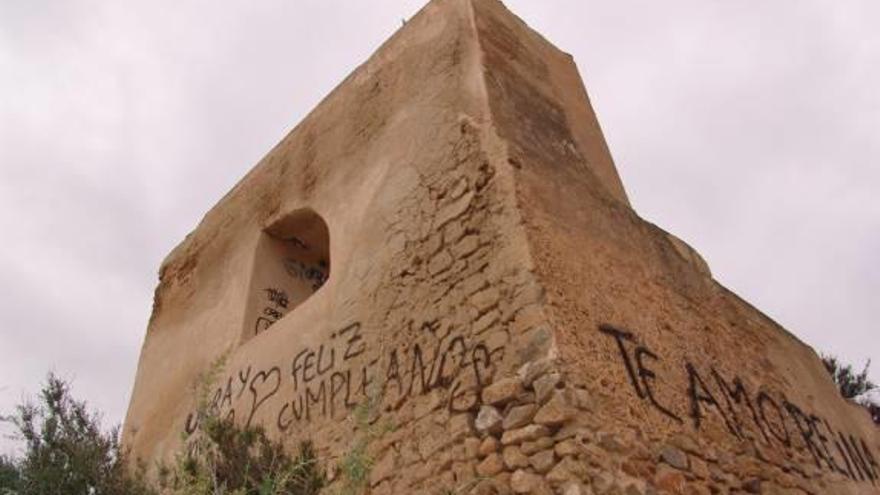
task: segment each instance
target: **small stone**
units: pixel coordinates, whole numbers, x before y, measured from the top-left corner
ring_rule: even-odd
[[[707,463],[701,459],[697,457],[691,457],[691,469],[695,476],[699,478],[706,479],[710,478],[710,472]]]
[[[463,444],[452,446],[451,451],[451,455],[452,459],[459,462],[467,460],[468,458],[465,448]]]
[[[487,477],[492,476],[501,472],[504,470],[504,465],[502,457],[496,453],[491,454],[478,465],[476,469],[478,475],[482,477]]]
[[[566,424],[559,429],[554,436],[554,438],[557,442],[576,437],[586,437],[590,439],[594,436],[590,431],[578,425],[572,424]]]
[[[627,449],[627,445],[622,442],[618,435],[611,433],[605,433],[600,436],[599,441],[599,446],[608,452],[619,453],[625,452]]]
[[[536,401],[540,404],[545,403],[556,389],[561,380],[559,373],[550,373],[539,378],[532,384],[535,391]]]
[[[501,405],[517,397],[523,390],[520,381],[514,378],[509,378],[500,380],[490,385],[483,390],[482,395],[484,403],[495,405]]]
[[[450,441],[458,441],[473,434],[473,416],[469,413],[461,413],[453,416],[449,418],[446,429]]]
[[[655,487],[672,493],[679,493],[683,490],[685,482],[685,477],[681,472],[664,465],[660,465],[658,468],[653,480]]]
[[[546,373],[552,368],[553,364],[552,360],[548,359],[542,359],[535,361],[529,362],[523,365],[518,371],[518,375],[524,387],[530,388],[534,381]]]
[[[699,484],[689,484],[686,488],[686,495],[713,495],[721,493],[720,489],[716,487],[710,488],[706,486]],[[775,493],[772,495],[784,495],[779,493]]]
[[[548,436],[551,432],[544,425],[530,425],[522,428],[505,432],[501,439],[501,443],[504,445],[518,444],[523,442],[532,441],[542,437]]]
[[[572,481],[564,485],[561,490],[562,495],[588,495],[587,489],[580,483]]]
[[[573,439],[567,439],[555,445],[555,453],[561,457],[570,456],[575,456],[583,451],[579,442]]]
[[[497,288],[490,287],[472,295],[470,301],[481,315],[497,305],[500,298],[500,294]],[[519,380],[516,380],[518,385]]]
[[[450,470],[453,463],[453,457],[449,450],[444,450],[435,457],[431,459],[431,464],[430,468],[434,474],[439,473],[446,473]]]
[[[465,459],[474,459],[479,456],[481,443],[479,439],[472,437],[470,437],[465,439],[463,446],[464,448],[464,455]]]
[[[496,495],[508,492],[507,484],[499,480],[488,478],[479,480],[469,492],[465,492],[471,495]]]
[[[535,403],[535,396],[534,392],[528,391],[522,393],[515,399],[514,403],[517,405],[526,405]],[[513,407],[513,404],[507,408]]]
[[[623,495],[645,495],[647,491],[640,486],[635,484],[631,484],[626,486],[623,490]]]
[[[498,310],[493,310],[479,317],[472,325],[472,330],[474,334],[478,335],[491,328],[500,320],[500,314]]]
[[[491,332],[484,338],[483,343],[486,346],[490,353],[494,350],[504,348],[510,340],[508,332],[503,328]]]
[[[468,482],[476,478],[476,472],[473,464],[469,463],[456,463],[452,465],[451,471],[454,476],[455,480],[459,482]]]
[[[598,495],[602,495],[615,492],[613,491],[618,488],[613,475],[609,472],[605,471],[601,471],[593,476],[592,481],[592,486],[594,490]]]
[[[537,407],[534,403],[521,406],[513,407],[504,418],[502,426],[504,430],[509,430],[519,428],[525,426],[530,423],[537,410]]]
[[[393,490],[390,482],[386,480],[374,487],[371,491],[371,495],[393,495]]]
[[[563,423],[570,419],[574,416],[574,412],[563,393],[559,391],[554,391],[551,398],[541,408],[535,416],[533,421],[538,424],[549,425],[558,425]]]
[[[623,495],[645,495],[647,490],[647,486],[645,482],[641,480],[637,479],[629,479],[620,483],[623,487],[622,491]]]
[[[689,468],[689,460],[687,454],[678,448],[670,445],[666,445],[661,449],[660,456],[660,460],[677,469],[686,470]]]
[[[572,393],[573,395],[573,402],[576,407],[583,410],[588,411],[595,411],[595,402],[591,394],[586,390],[578,388],[574,388]]]
[[[596,445],[588,444],[583,446],[584,452],[578,456],[593,466],[610,469],[611,462],[614,456],[608,456],[608,451],[604,450]]]
[[[505,465],[510,471],[518,468],[524,468],[529,466],[529,458],[523,454],[517,446],[509,446],[504,448],[502,455]]]
[[[493,479],[496,483],[496,486],[502,487],[501,491],[492,495],[497,495],[500,493],[509,494],[510,492],[509,485],[510,487],[511,472],[504,471],[494,476]]]
[[[376,486],[381,482],[391,477],[392,473],[394,472],[395,462],[394,450],[389,450],[373,467],[370,472],[370,486]]]
[[[522,309],[517,313],[515,318],[510,326],[512,334],[520,335],[537,326],[546,322],[546,318],[540,306],[536,304],[532,304]],[[523,378],[523,375],[519,375]]]
[[[748,493],[757,494],[762,494],[762,483],[760,479],[752,479],[743,483],[743,490]]]
[[[539,476],[522,470],[516,470],[511,477],[510,486],[514,493],[526,494],[537,492],[543,483],[543,479]]]
[[[495,407],[483,405],[480,409],[475,422],[475,427],[480,434],[485,435],[500,433],[502,427],[503,419],[501,415]]]
[[[621,465],[621,470],[628,475],[643,479],[647,479],[654,475],[656,463],[631,458],[624,461]]]
[[[484,439],[481,443],[479,447],[479,457],[485,457],[489,455],[498,451],[499,445],[499,441],[495,438],[490,436]]]
[[[553,450],[546,450],[530,456],[527,460],[538,474],[545,474],[549,472],[554,465],[555,461],[555,455]]]
[[[428,264],[428,270],[431,275],[437,275],[449,269],[452,265],[454,261],[453,257],[446,251],[442,251],[431,259]]]
[[[702,450],[694,439],[689,436],[682,434],[677,434],[671,439],[670,443],[675,446],[687,452],[696,453]]]
[[[479,239],[477,235],[468,235],[460,240],[452,249],[454,255],[458,258],[464,258],[475,252],[479,246]]]
[[[548,437],[544,437],[531,442],[526,442],[522,443],[521,448],[524,454],[531,455],[538,452],[544,450],[549,449],[554,446],[554,441]]]
[[[546,476],[546,478],[549,482],[557,484],[568,481],[580,479],[586,477],[586,469],[584,465],[573,458],[569,457],[565,457],[555,465]]]

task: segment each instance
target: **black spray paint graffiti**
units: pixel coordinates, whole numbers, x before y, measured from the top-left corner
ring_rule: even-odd
[[[365,389],[369,386],[369,379],[365,367],[358,368],[354,363],[355,359],[363,355],[367,350],[360,323],[353,323],[331,334],[330,343],[322,343],[315,349],[308,347],[298,352],[291,361],[289,376],[291,380],[289,390],[293,396],[293,400],[285,401],[277,415],[276,424],[281,431],[286,431],[292,423],[302,421],[311,421],[313,417],[334,417],[338,402],[342,402],[340,410],[349,410],[357,403],[353,401],[358,397],[366,397]],[[352,385],[356,388],[353,394]]]
[[[277,418],[277,427],[282,431],[288,430],[293,423],[309,422],[316,418],[337,418],[337,411],[350,411],[359,401],[369,399],[375,385],[381,399],[400,404],[412,396],[427,394],[435,389],[452,389],[448,406],[453,411],[468,407],[477,400],[493,358],[488,348],[482,343],[468,343],[464,337],[448,335],[439,338],[433,333],[431,344],[413,343],[391,349],[377,355],[368,355],[360,324],[356,323],[331,334],[330,344],[302,350],[292,360],[290,393],[293,398],[282,405]],[[434,329],[438,322],[429,322],[422,325],[423,330]],[[462,379],[467,372],[474,373],[466,380]]]
[[[880,477],[880,467],[867,444],[863,439],[834,430],[826,419],[806,412],[780,395],[778,401],[764,390],[752,395],[739,377],[728,380],[714,367],[709,367],[709,373],[702,373],[693,363],[686,361],[684,365],[688,385],[685,394],[686,414],[677,414],[669,402],[664,403],[657,395],[656,382],[658,377],[650,367],[652,363],[659,362],[660,358],[639,342],[631,332],[608,325],[600,325],[599,330],[615,340],[626,372],[637,396],[651,404],[654,409],[677,423],[689,422],[698,432],[711,414],[715,414],[729,432],[738,439],[758,441],[774,449],[782,449],[787,455],[796,442],[809,452],[817,467],[841,474],[855,481],[876,483]]]
[[[266,401],[277,393],[281,384],[281,371],[277,366],[254,372],[252,365],[228,377],[222,385],[215,389],[209,401],[205,404],[203,414],[235,421],[237,413],[233,407],[233,400],[238,400],[248,391],[250,399],[245,425],[251,426],[254,415]],[[199,412],[192,412],[187,417],[184,430],[188,435],[194,433],[202,419]]]
[[[292,277],[300,279],[304,281],[310,285],[313,292],[321,288],[327,280],[328,265],[326,261],[321,261],[316,265],[310,265],[298,260],[288,258],[284,260],[284,266],[287,273]]]
[[[439,321],[424,323],[421,328],[425,334],[431,335],[430,342],[423,347],[421,343],[416,342],[401,348],[390,349],[384,362],[384,386],[383,394],[395,402],[400,402],[412,396],[423,395],[437,389],[451,389],[448,407],[451,412],[461,412],[467,410],[478,401],[480,392],[485,385],[496,353],[503,353],[503,349],[491,350],[482,342],[470,342],[463,336],[450,334],[438,336]]]
[[[411,397],[427,394],[436,389],[450,389],[448,407],[453,413],[468,410],[478,403],[482,389],[491,374],[493,360],[497,361],[504,348],[490,349],[482,342],[473,342],[451,330],[440,336],[440,323],[433,321],[420,325],[422,339],[378,352],[370,352],[360,323],[354,323],[332,333],[328,341],[315,347],[306,347],[293,355],[286,370],[278,366],[258,370],[251,365],[230,376],[214,390],[206,408],[206,414],[234,420],[238,418],[234,403],[244,410],[244,425],[251,426],[258,412],[263,409],[269,399],[279,394],[286,396],[274,415],[276,428],[287,432],[294,424],[307,423],[319,418],[340,419],[339,413],[346,414],[360,402],[378,393],[380,399],[399,405]],[[196,431],[200,418],[196,412],[187,417],[184,429],[188,435]]]
[[[263,309],[261,315],[257,317],[255,324],[254,333],[258,334],[266,330],[283,317],[289,306],[289,298],[286,292],[282,290],[273,288],[264,289],[268,303]]]

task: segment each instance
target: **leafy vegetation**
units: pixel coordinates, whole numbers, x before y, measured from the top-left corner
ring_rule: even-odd
[[[364,491],[369,481],[369,475],[373,467],[374,461],[367,451],[370,442],[375,435],[371,432],[370,417],[374,404],[374,400],[367,400],[355,408],[353,416],[358,428],[362,433],[356,437],[352,447],[341,460],[339,464],[339,469],[342,478],[341,495],[357,495]]]
[[[843,363],[836,357],[827,355],[823,355],[822,360],[825,367],[838,387],[842,396],[848,399],[853,399],[862,395],[878,387],[868,379],[868,372],[870,365],[870,359],[860,373],[855,372],[852,365]]]
[[[197,388],[197,426],[192,435],[184,439],[187,448],[184,453],[178,455],[174,469],[160,468],[159,484],[163,495],[317,495],[326,483],[326,475],[318,464],[316,453],[311,442],[302,442],[295,457],[291,457],[280,442],[271,440],[262,427],[238,427],[232,420],[220,418],[218,411],[209,405],[209,396],[226,364],[228,352],[218,358],[200,378]]]
[[[301,443],[296,457],[291,457],[280,443],[269,439],[262,428],[238,428],[231,421],[208,417],[194,435],[185,454],[179,456],[174,470],[161,470],[159,483],[163,494],[174,495],[317,495],[326,482],[325,474],[318,467],[316,452],[310,442]]]
[[[89,410],[86,404],[71,397],[69,386],[51,373],[36,402],[28,402],[18,407],[14,415],[2,419],[13,424],[24,447],[24,454],[17,458],[0,457],[0,495],[317,495],[327,481],[311,442],[301,443],[295,456],[290,456],[280,442],[270,439],[261,428],[241,428],[208,412],[204,401],[200,400],[198,429],[187,441],[188,449],[179,455],[173,468],[159,468],[158,483],[147,483],[143,469],[133,470],[119,439],[119,429],[102,430],[99,415]]]
[[[12,460],[5,456],[0,456],[0,495],[14,494],[18,491],[19,481],[18,468]]]
[[[880,405],[864,397],[870,391],[877,389],[877,385],[868,379],[868,371],[871,363],[869,359],[860,373],[856,373],[852,365],[842,363],[838,358],[828,355],[821,355],[822,362],[844,398],[855,401],[865,407],[869,412],[875,424],[880,425]]]
[[[0,492],[26,495],[73,494],[144,495],[152,493],[139,474],[131,472],[120,444],[118,427],[106,432],[102,430],[99,415],[89,411],[86,403],[72,398],[67,383],[50,373],[37,402],[27,402],[18,406],[14,415],[2,419],[13,424],[18,433],[16,437],[24,443],[24,453],[19,459],[4,459],[0,464]]]
[[[374,465],[375,461],[369,453],[369,447],[372,442],[387,433],[394,431],[395,427],[393,423],[388,421],[380,423],[376,422],[377,414],[380,404],[377,391],[382,388],[382,384],[378,384],[369,391],[367,400],[357,405],[353,411],[352,417],[357,432],[350,450],[343,456],[338,465],[340,476],[340,495],[357,495],[364,493],[369,484],[370,474]]]

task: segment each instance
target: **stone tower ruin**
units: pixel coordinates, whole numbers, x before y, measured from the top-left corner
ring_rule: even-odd
[[[717,283],[699,254],[682,241],[639,217],[631,208],[574,62],[494,0],[433,0],[345,80],[224,197],[163,263],[125,425],[124,442],[141,461],[170,460],[196,425],[196,389],[202,375],[225,355],[223,367],[208,396],[210,411],[245,425],[261,425],[284,442],[312,439],[337,483],[334,467],[370,423],[392,425],[369,438],[370,494],[458,493],[615,494],[683,493],[880,494],[880,433],[862,408],[841,399],[814,351],[756,309]],[[367,423],[353,419],[356,408],[367,413]]]

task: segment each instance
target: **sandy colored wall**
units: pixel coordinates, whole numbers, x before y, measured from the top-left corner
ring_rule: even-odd
[[[638,217],[601,178],[602,168],[591,166],[597,158],[567,143],[586,143],[585,148],[601,149],[603,142],[573,139],[577,126],[563,124],[579,117],[562,95],[576,94],[573,78],[552,77],[532,78],[535,73],[568,74],[563,54],[547,56],[552,49],[534,36],[496,38],[493,33],[513,29],[516,21],[504,16],[496,2],[474,2],[479,18],[487,19],[479,33],[485,54],[493,61],[488,96],[499,132],[518,144],[511,147],[518,202],[528,229],[528,241],[541,285],[546,289],[545,305],[560,353],[559,371],[570,388],[586,390],[593,403],[591,413],[572,420],[586,444],[570,457],[580,461],[571,468],[603,489],[665,490],[674,493],[879,493],[880,434],[864,409],[842,400],[815,352],[747,303],[717,284],[700,256],[681,241]],[[544,112],[550,120],[530,127],[518,123],[535,117],[531,108],[563,108],[565,120],[554,111]]]
[[[451,476],[450,449],[474,434],[473,423],[483,389],[498,376],[512,373],[521,361],[539,358],[551,349],[552,338],[538,305],[542,294],[532,274],[511,178],[499,173],[492,147],[472,14],[467,1],[447,0],[432,3],[351,76],[237,185],[163,263],[153,316],[146,336],[124,434],[135,457],[148,463],[170,460],[197,426],[196,407],[203,374],[227,356],[205,395],[210,412],[250,425],[260,425],[292,445],[305,438],[314,440],[329,466],[346,454],[365,427],[352,419],[355,409],[366,404],[370,417],[395,431],[372,446],[378,491],[392,489],[382,466],[408,466],[398,483],[414,489],[435,485],[437,476]],[[294,217],[306,211],[323,218],[329,232],[329,277],[304,299],[299,277],[322,260],[315,256],[291,272],[289,262],[300,247],[314,243],[284,239],[283,231],[296,228]]]
[[[359,439],[367,439],[374,464],[368,482],[371,493],[657,493],[875,493],[879,479],[880,438],[864,412],[840,399],[813,351],[713,281],[704,261],[687,245],[639,218],[632,210],[573,62],[493,0],[434,0],[350,76],[220,201],[163,265],[124,431],[124,441],[142,461],[170,460],[197,426],[198,389],[207,370],[218,369],[203,396],[211,413],[259,426],[292,445],[305,438],[315,441],[335,483],[342,482],[335,466]]]

